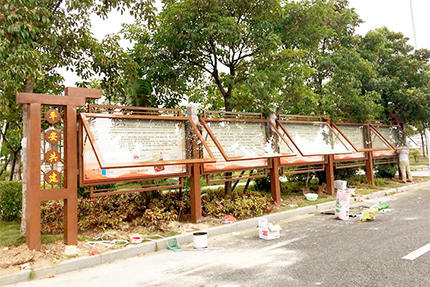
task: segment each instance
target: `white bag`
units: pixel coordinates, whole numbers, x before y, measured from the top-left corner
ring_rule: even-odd
[[[337,192],[336,201],[335,218],[337,218],[343,220],[349,220],[350,198],[351,193],[343,191],[339,191]]]

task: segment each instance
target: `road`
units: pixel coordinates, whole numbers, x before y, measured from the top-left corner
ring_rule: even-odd
[[[210,238],[208,251],[195,251],[189,246],[183,246],[182,252],[162,251],[151,254],[132,258],[76,272],[62,274],[52,278],[21,283],[15,286],[42,286],[46,287],[77,286],[82,287],[93,286],[403,286],[430,286],[430,252],[425,253],[411,261],[401,258],[430,243],[430,188],[404,193],[394,196],[394,200],[387,202],[392,210],[384,214],[378,214],[375,222],[361,222],[355,219],[348,221],[338,221],[327,215],[312,215],[280,223],[283,228],[280,239],[270,241],[258,240],[255,228],[239,234],[231,234]]]

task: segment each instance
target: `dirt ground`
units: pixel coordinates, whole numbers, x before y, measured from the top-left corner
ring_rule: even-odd
[[[79,234],[78,249],[79,253],[75,256],[65,256],[65,245],[62,241],[58,241],[47,244],[43,244],[40,251],[29,250],[25,244],[18,246],[1,247],[0,252],[0,276],[27,269],[36,269],[57,264],[62,261],[75,257],[89,256],[90,252],[103,253],[107,251],[124,247],[129,244],[130,235],[135,234],[139,234],[148,241],[174,235],[182,234],[199,230],[215,226],[220,224],[220,220],[213,218],[205,218],[198,224],[178,222],[172,222],[169,227],[170,232],[160,235],[148,233],[144,228],[140,227],[127,231],[114,230],[94,232],[87,232]],[[94,247],[97,249],[95,252]]]

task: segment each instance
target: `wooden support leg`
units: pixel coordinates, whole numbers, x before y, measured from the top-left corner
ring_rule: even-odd
[[[196,223],[197,222],[201,219],[202,215],[201,194],[200,173],[200,166],[197,164],[192,164],[191,168],[190,183],[190,193],[191,201],[191,215],[192,221]]]
[[[65,145],[66,147],[66,167],[67,165],[66,184],[68,191],[68,197],[64,201],[64,236],[65,244],[70,245],[77,245],[78,222],[77,213],[78,206],[77,205],[77,185],[78,177],[77,172],[78,168],[77,157],[77,151],[78,149],[76,137],[77,132],[76,113],[76,108],[72,106],[67,106],[65,115],[66,125]]]
[[[68,245],[77,245],[78,220],[77,215],[77,208],[78,210],[77,201],[77,197],[73,196],[69,198],[64,200],[64,236],[65,244]]]
[[[375,184],[374,175],[373,171],[374,171],[373,157],[373,153],[370,151],[371,152],[367,152],[366,168],[365,173],[366,171],[366,176],[368,184],[374,186]]]
[[[329,155],[327,156],[326,173],[327,190],[331,195],[335,195],[334,182],[334,155]]]
[[[32,198],[35,196],[29,195],[27,198],[27,205],[28,203],[27,210],[26,237],[27,245],[30,250],[40,250],[41,244],[41,216],[40,201],[36,198]],[[34,190],[28,189],[28,193],[34,192]]]
[[[270,176],[271,188],[272,198],[275,204],[279,204],[281,200],[281,193],[279,177],[279,158],[273,158],[272,161],[272,167],[270,172]]]
[[[26,169],[27,185],[26,200],[27,204],[26,211],[27,209],[26,220],[26,238],[29,249],[36,250],[40,250],[41,243],[40,240],[41,225],[40,212],[40,202],[39,198],[40,188],[41,159],[40,160],[41,140],[41,104],[35,103],[30,105],[29,110],[29,135],[26,142],[27,148],[27,163],[28,167]]]

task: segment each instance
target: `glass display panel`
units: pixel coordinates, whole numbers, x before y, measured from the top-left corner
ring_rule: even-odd
[[[366,128],[365,126],[353,125],[346,125],[336,124],[337,128],[341,131],[358,150],[363,150],[366,148],[365,145],[365,138]]]
[[[118,179],[123,180],[145,178],[158,177],[176,175],[185,175],[187,171],[185,164],[179,165],[153,166],[130,168],[106,169],[102,169],[99,164],[86,132],[84,130],[83,135],[83,179],[84,183],[98,182],[102,182],[116,180]]]
[[[246,122],[224,121],[212,121],[210,122],[205,122],[207,127],[221,146],[227,158],[225,158],[220,150],[216,146],[215,142],[211,137],[208,131],[204,129],[203,132],[203,138],[204,138],[217,161],[228,161],[264,158],[284,156],[291,156],[292,151],[288,147],[281,152],[277,151],[277,141],[274,135],[268,138],[267,134],[269,129],[268,123],[264,122]],[[278,137],[278,141],[281,143],[282,139]]]
[[[335,154],[356,152],[355,151],[340,134],[336,132],[325,123],[298,123],[282,122],[282,124],[293,141],[304,156],[312,155]]]
[[[182,164],[196,162],[211,162],[215,159],[196,159],[191,157],[192,153],[191,148],[187,141],[190,131],[196,134],[188,118],[174,118],[166,119],[159,117],[141,118],[139,117],[86,114],[81,114],[83,124],[96,155],[102,168],[121,168],[142,166]],[[208,155],[212,154],[209,150]]]
[[[377,131],[394,147],[398,147],[405,146],[406,144],[404,140],[403,132],[397,127],[396,126],[392,127],[384,127],[376,126]]]

